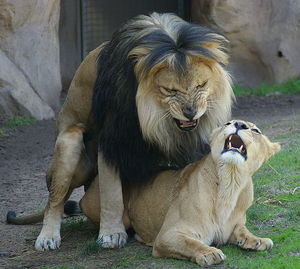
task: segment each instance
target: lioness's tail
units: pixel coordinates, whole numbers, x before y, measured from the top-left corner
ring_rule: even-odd
[[[15,212],[14,211],[10,211],[7,213],[6,220],[8,224],[22,225],[38,223],[43,221],[44,214],[45,210],[41,210],[43,211],[26,216],[17,217]],[[81,211],[78,202],[70,200],[65,203],[64,208],[64,214],[68,216],[73,216],[81,214]]]

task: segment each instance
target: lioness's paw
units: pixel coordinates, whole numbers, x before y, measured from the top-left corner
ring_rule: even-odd
[[[218,264],[224,261],[226,257],[226,255],[219,249],[212,247],[211,246],[210,251],[206,251],[205,253],[200,253],[196,258],[196,263],[200,265],[205,266],[211,265]]]
[[[240,238],[237,242],[238,246],[245,249],[256,250],[262,251],[271,249],[273,246],[273,242],[271,239],[267,238],[249,237],[245,238]]]
[[[50,238],[46,237],[41,237],[39,236],[36,241],[35,244],[35,246],[36,250],[43,251],[48,250],[52,250],[60,248],[61,240],[60,236]]]
[[[120,248],[124,246],[127,242],[127,239],[128,237],[126,232],[119,232],[121,233],[117,233],[109,235],[99,235],[97,242],[101,247],[106,248]]]

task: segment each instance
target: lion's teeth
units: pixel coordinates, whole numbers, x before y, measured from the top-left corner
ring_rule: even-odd
[[[232,138],[232,134],[229,138],[229,140],[230,142]]]
[[[233,148],[232,147],[232,145],[230,141],[228,145],[229,149]]]
[[[239,149],[240,152],[242,152],[243,146],[242,144],[241,147]]]

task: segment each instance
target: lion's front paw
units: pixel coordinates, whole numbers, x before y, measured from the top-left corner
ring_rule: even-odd
[[[237,244],[240,247],[246,249],[263,251],[264,250],[268,250],[272,248],[273,246],[273,242],[271,239],[267,238],[249,237],[245,237],[247,238],[242,238],[238,239]]]
[[[39,236],[36,241],[35,244],[35,246],[36,250],[43,251],[48,250],[52,250],[60,248],[61,240],[60,236],[52,237],[45,237]]]
[[[199,254],[196,258],[196,263],[200,265],[205,266],[209,265],[218,264],[224,261],[226,257],[226,255],[219,249],[212,247],[210,247],[209,250]]]
[[[127,239],[128,237],[126,232],[119,232],[121,233],[116,233],[109,235],[99,235],[97,242],[101,247],[106,248],[120,248],[124,246],[127,242]]]

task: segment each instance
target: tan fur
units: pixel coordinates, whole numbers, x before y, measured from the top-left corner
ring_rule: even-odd
[[[137,238],[146,244],[153,246],[153,255],[157,257],[173,257],[181,259],[188,259],[201,265],[208,265],[220,263],[224,260],[225,256],[220,249],[209,246],[231,243],[245,249],[262,250],[270,249],[273,245],[272,240],[267,238],[259,238],[250,233],[245,226],[247,209],[251,206],[253,199],[253,190],[252,175],[258,168],[274,154],[280,150],[280,144],[270,142],[266,136],[255,133],[252,129],[258,128],[250,122],[238,121],[246,124],[248,129],[239,130],[238,133],[247,148],[248,159],[242,163],[228,163],[222,155],[225,139],[231,134],[236,132],[235,121],[231,121],[229,125],[217,129],[213,132],[211,144],[212,152],[202,160],[188,166],[181,171],[166,171],[159,174],[152,184],[131,191],[129,201],[125,203],[132,226],[138,234]],[[97,208],[99,197],[96,191],[97,179],[81,201],[81,207],[84,213],[94,222],[99,221],[99,208]]]

